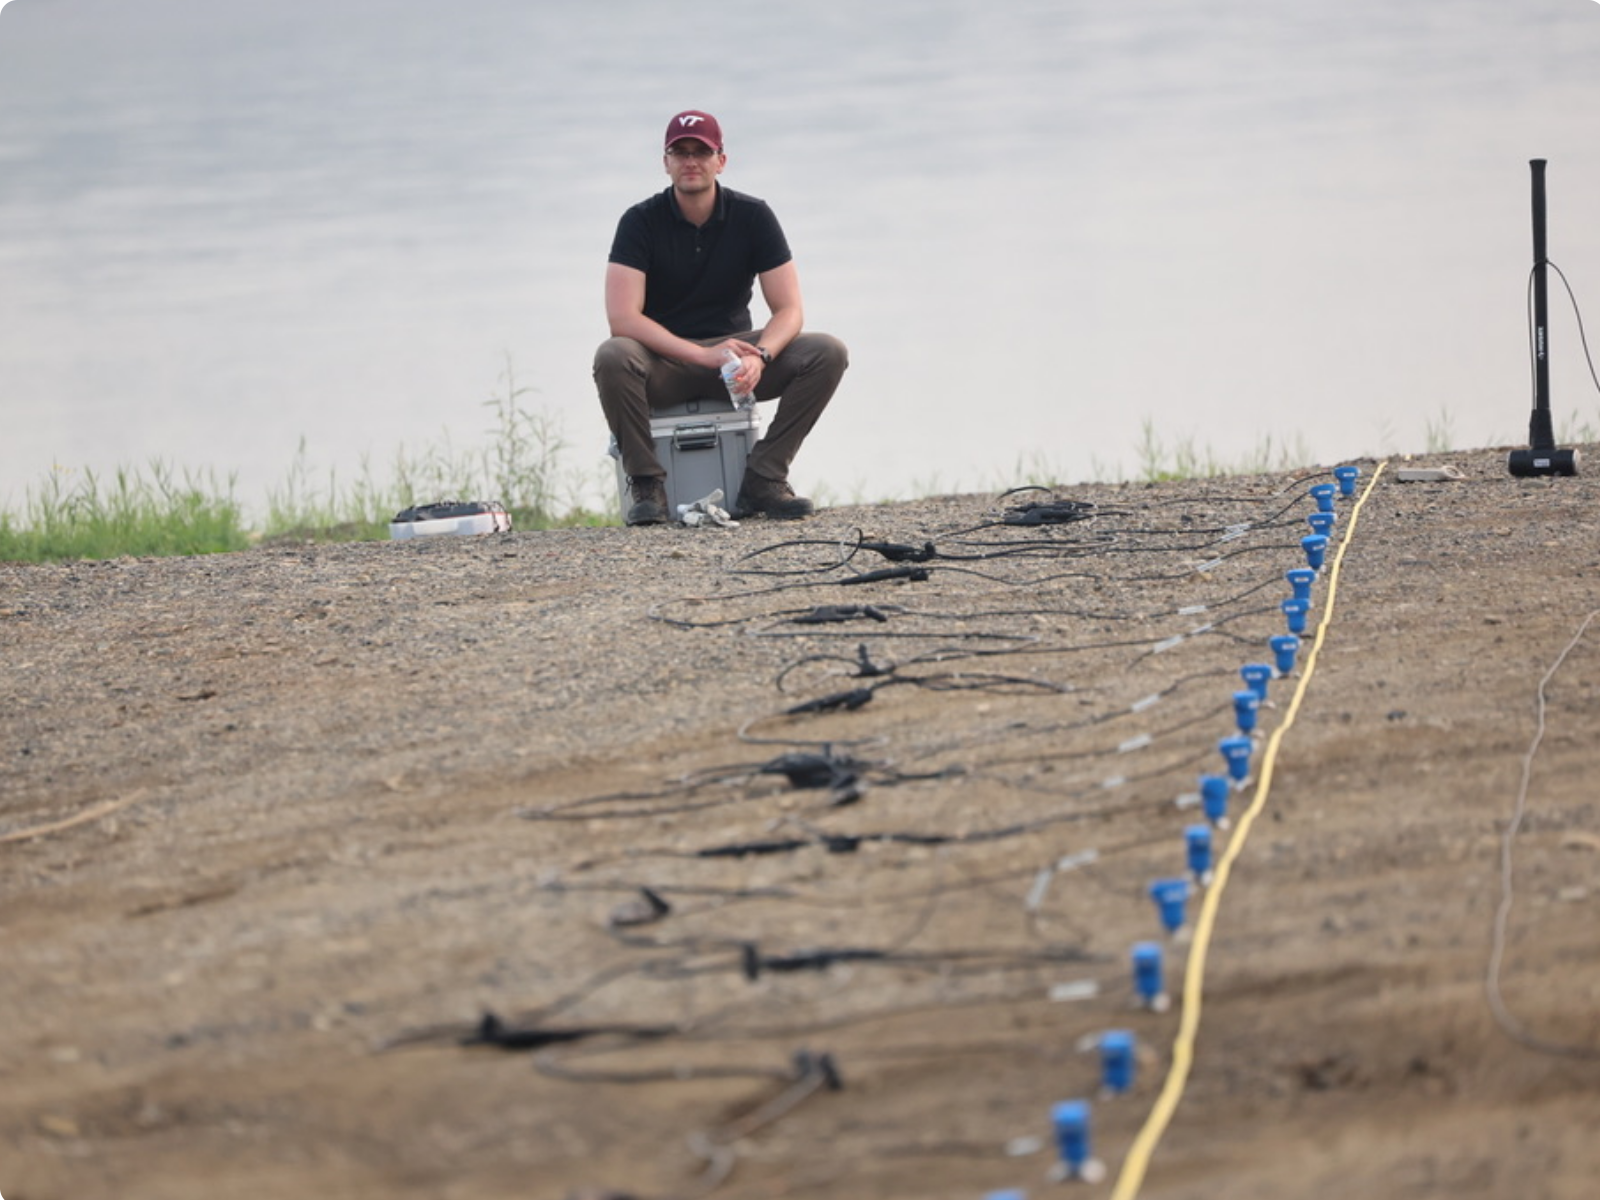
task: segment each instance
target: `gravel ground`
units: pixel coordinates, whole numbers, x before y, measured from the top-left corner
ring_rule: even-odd
[[[1051,1106],[1090,1099],[1104,1182],[1079,1184],[1081,1196],[1591,1198],[1600,1169],[1600,813],[1590,772],[1600,720],[1600,488],[1589,478],[1513,480],[1500,449],[1447,456],[1458,482],[1399,483],[1395,463],[1368,463],[1337,518],[1293,672],[1268,683],[1246,782],[1232,788],[1208,886],[1196,879],[1182,930],[1164,931],[1148,885],[1185,874],[1198,776],[1222,771],[1242,664],[1268,662],[1321,472],[929,499],[721,529],[570,530],[341,546],[282,545],[202,558],[0,567],[3,703],[0,1189],[9,1200],[361,1197],[960,1198],[1049,1187]],[[1096,1043],[1111,1028],[1135,1034],[1137,1072],[1127,1092],[1104,1093]],[[1170,1008],[1136,1004],[1128,956],[1144,940],[1163,947]],[[1045,502],[1059,523],[1006,524]]]

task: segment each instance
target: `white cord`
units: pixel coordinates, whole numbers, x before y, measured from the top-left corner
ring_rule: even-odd
[[[1600,1048],[1561,1043],[1535,1035],[1509,1011],[1501,995],[1500,977],[1505,948],[1507,927],[1514,899],[1513,880],[1513,842],[1519,830],[1526,807],[1533,765],[1546,730],[1546,688],[1573,649],[1582,641],[1590,624],[1600,617],[1600,609],[1589,613],[1540,681],[1537,693],[1537,722],[1535,735],[1524,758],[1521,781],[1515,804],[1514,814],[1502,837],[1500,879],[1501,897],[1495,920],[1492,948],[1485,982],[1488,1005],[1495,1020],[1510,1038],[1527,1048],[1538,1052],[1590,1060],[1600,1060]]]

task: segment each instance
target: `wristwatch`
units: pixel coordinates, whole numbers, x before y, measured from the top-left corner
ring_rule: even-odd
[[[761,359],[764,365],[770,366],[773,360],[772,354],[763,346],[757,344],[756,353]]]

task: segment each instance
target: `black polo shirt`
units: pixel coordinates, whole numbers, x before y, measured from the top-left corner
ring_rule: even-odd
[[[704,226],[697,227],[682,215],[671,187],[629,208],[620,219],[608,261],[640,270],[646,274],[645,314],[682,338],[701,339],[718,337],[754,329],[750,311],[755,276],[789,262],[792,256],[777,218],[765,202],[718,184],[714,212]]]

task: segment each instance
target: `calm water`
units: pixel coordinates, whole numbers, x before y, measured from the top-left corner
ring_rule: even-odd
[[[14,0],[0,9],[0,504],[13,506],[52,469],[166,462],[238,475],[240,497],[255,502],[284,477],[303,438],[311,464],[352,480],[367,460],[381,480],[397,446],[480,445],[508,355],[533,402],[560,416],[573,474],[599,477],[606,437],[588,374],[593,345],[605,334],[599,286],[613,225],[624,206],[663,186],[658,140],[667,115],[689,105],[716,111],[730,140],[727,182],[771,201],[797,250],[811,323],[851,343],[853,370],[796,467],[796,484],[848,500],[947,488],[998,488],[1042,462],[1066,481],[1136,471],[1143,425],[1233,461],[1265,444],[1298,441],[1317,459],[1420,449],[1441,429],[1459,446],[1525,441],[1529,397],[1525,305],[1530,250],[1528,159],[1549,158],[1550,256],[1600,315],[1600,4],[1586,0],[1003,0],[983,5],[942,0],[812,0],[779,28],[761,5],[696,11],[633,0],[579,6],[534,0],[287,0],[267,7],[200,0]],[[1553,397],[1558,423],[1600,419],[1565,294],[1552,279]]]

